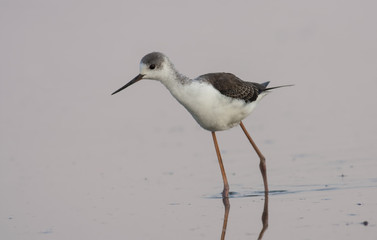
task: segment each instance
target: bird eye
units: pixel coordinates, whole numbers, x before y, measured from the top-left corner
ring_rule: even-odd
[[[152,70],[155,69],[156,65],[155,67],[155,64],[152,64],[148,67]]]

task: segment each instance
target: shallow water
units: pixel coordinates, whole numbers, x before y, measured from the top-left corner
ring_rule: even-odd
[[[338,1],[287,1],[281,2],[261,1],[231,2],[207,1],[179,3],[167,0],[153,6],[147,1],[109,1],[105,3],[98,1],[10,1],[0,6],[2,38],[1,50],[0,125],[0,239],[214,239],[294,239],[376,239],[377,233],[377,147],[376,75],[377,57],[376,3],[369,1],[343,2],[340,10]],[[259,160],[239,127],[216,134],[230,185],[229,213],[221,198],[222,180],[210,133],[199,128],[192,118],[158,82],[143,81],[114,96],[109,95],[138,74],[138,61],[145,53],[156,50],[165,52],[182,72],[192,77],[208,72],[229,71],[246,80],[258,82],[271,81],[271,85],[296,84],[291,88],[278,89],[264,98],[251,116],[244,120],[244,124],[266,158],[270,192],[267,205],[258,165]]]
[[[79,161],[61,166],[55,166],[58,162],[50,163],[49,167],[41,166],[45,170],[25,169],[22,175],[17,173],[21,163],[16,160],[9,162],[8,169],[17,176],[4,175],[15,182],[3,188],[8,194],[4,195],[3,202],[8,208],[3,210],[2,228],[4,233],[12,239],[38,239],[43,238],[64,239],[77,237],[99,239],[105,238],[152,239],[220,239],[223,233],[225,208],[221,196],[222,184],[214,150],[207,148],[213,157],[201,156],[190,161],[191,156],[183,156],[178,160],[173,157],[166,157],[131,159],[140,163],[140,169],[137,163],[127,167],[123,159],[109,161]],[[356,238],[373,239],[376,235],[376,196],[377,180],[375,176],[374,161],[363,160],[362,165],[358,160],[335,164],[316,160],[309,170],[298,163],[296,168],[282,165],[279,169],[272,166],[269,170],[270,191],[268,206],[268,225],[263,234],[263,239],[289,238],[294,239],[352,239]],[[262,216],[265,202],[262,180],[257,167],[257,156],[249,156],[253,153],[246,151],[242,158],[227,162],[231,190],[229,215],[227,219],[225,239],[257,239],[263,228]],[[297,172],[308,172],[304,175],[292,175],[292,171]],[[175,153],[167,153],[155,151],[163,156]],[[312,176],[315,172],[317,181],[312,182]],[[161,161],[160,165],[153,165],[156,160]],[[232,155],[232,150],[228,151],[227,158]],[[244,166],[254,166],[251,171]],[[21,198],[14,198],[15,194],[19,194]],[[337,169],[344,169],[340,175]],[[32,173],[39,172],[38,176]]]

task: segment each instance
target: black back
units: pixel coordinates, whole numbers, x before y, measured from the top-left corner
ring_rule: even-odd
[[[211,73],[203,75],[198,77],[198,80],[206,81],[213,85],[213,87],[217,89],[220,93],[226,96],[237,99],[242,99],[247,103],[255,101],[260,93],[266,90],[266,88],[269,82],[262,83],[262,84],[244,81],[239,78],[233,74],[229,73]]]

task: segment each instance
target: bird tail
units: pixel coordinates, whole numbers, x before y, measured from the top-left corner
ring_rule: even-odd
[[[270,82],[271,81],[266,81],[268,82],[261,83],[260,85],[264,86],[266,88]]]
[[[283,85],[274,87],[266,88],[262,91],[266,91],[278,88],[286,87],[295,86],[292,84],[288,85]]]

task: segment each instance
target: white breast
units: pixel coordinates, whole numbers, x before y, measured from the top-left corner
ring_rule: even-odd
[[[246,117],[251,113],[261,98],[267,94],[265,93],[259,95],[256,101],[249,103],[245,103],[245,101],[238,99],[234,99],[223,95],[211,85],[205,82],[194,81],[187,84],[176,86],[172,89],[168,88],[171,93],[191,114],[201,127],[210,131],[219,131],[231,128],[237,125]]]

